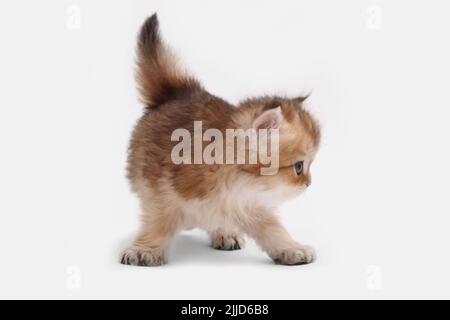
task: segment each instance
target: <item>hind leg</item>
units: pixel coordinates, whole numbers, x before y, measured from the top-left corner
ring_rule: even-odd
[[[165,211],[161,212],[156,212],[153,210],[146,210],[144,213],[143,224],[139,233],[132,246],[124,252],[121,259],[121,263],[123,264],[139,266],[157,266],[165,264],[167,261],[167,251],[171,240],[177,232],[181,223],[181,214],[174,212],[169,212]]]
[[[211,244],[214,249],[223,250],[236,250],[241,249],[245,246],[245,241],[243,235],[238,232],[232,231],[228,231],[220,228],[208,233],[211,240]]]

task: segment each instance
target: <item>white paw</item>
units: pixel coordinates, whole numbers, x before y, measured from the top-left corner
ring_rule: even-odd
[[[243,248],[245,244],[245,242],[244,238],[238,235],[224,235],[218,234],[211,237],[212,246],[214,249],[223,250],[238,250]]]
[[[312,247],[300,245],[293,248],[286,249],[276,252],[272,255],[272,259],[273,259],[275,263],[285,265],[298,265],[312,263],[315,259],[315,252]]]
[[[165,260],[162,254],[161,250],[151,250],[134,247],[131,247],[125,251],[122,255],[121,259],[121,263],[126,265],[143,266],[159,266],[165,264]]]

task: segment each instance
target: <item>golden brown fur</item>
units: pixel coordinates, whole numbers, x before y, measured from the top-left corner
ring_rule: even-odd
[[[166,252],[173,236],[184,228],[197,227],[208,230],[214,248],[229,250],[243,248],[245,234],[252,237],[275,262],[285,264],[299,264],[312,262],[314,255],[313,250],[294,241],[280,224],[274,212],[277,205],[301,193],[311,183],[310,166],[320,143],[320,132],[318,124],[302,106],[304,98],[289,99],[273,96],[249,99],[235,106],[205,91],[196,79],[180,71],[172,56],[159,37],[157,19],[154,15],[143,24],[138,43],[138,66],[137,79],[142,99],[146,106],[145,112],[134,129],[129,149],[128,176],[133,189],[140,198],[142,211],[142,227],[134,243],[122,256],[122,263],[136,265],[159,265],[166,262]],[[171,151],[177,142],[171,142],[171,134],[175,129],[184,128],[193,133],[194,121],[203,120],[203,131],[213,127],[225,133],[225,129],[251,129],[256,119],[270,110],[281,106],[282,117],[277,127],[280,131],[280,157],[279,170],[276,175],[260,175],[261,164],[174,164],[171,158]],[[305,172],[299,176],[295,175],[294,164],[300,160],[305,162]]]

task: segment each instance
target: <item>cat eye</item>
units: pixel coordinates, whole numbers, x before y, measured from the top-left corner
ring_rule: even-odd
[[[294,166],[295,171],[298,176],[302,174],[303,170],[303,161],[299,161],[295,163]]]

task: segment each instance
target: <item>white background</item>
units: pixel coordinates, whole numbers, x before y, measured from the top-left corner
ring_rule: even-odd
[[[383,1],[379,0],[311,1],[114,1],[8,0],[0,3],[0,298],[288,298],[450,298],[449,170],[450,64],[448,1]],[[164,38],[173,46],[186,65],[210,91],[234,103],[250,95],[273,93],[295,95],[312,91],[308,106],[323,124],[323,144],[313,168],[313,184],[307,194],[279,209],[286,226],[299,241],[315,246],[318,256],[316,264],[295,267],[277,266],[250,241],[246,249],[235,253],[210,250],[205,234],[195,231],[180,235],[172,249],[169,265],[158,268],[140,268],[118,265],[119,253],[130,243],[138,226],[138,204],[125,178],[126,149],[131,130],[141,111],[133,78],[135,38],[142,21],[157,10]]]

